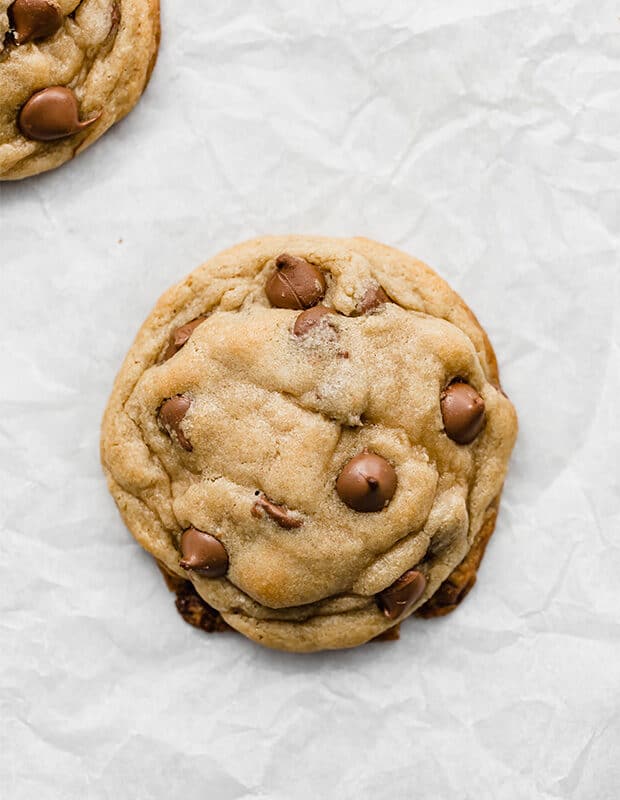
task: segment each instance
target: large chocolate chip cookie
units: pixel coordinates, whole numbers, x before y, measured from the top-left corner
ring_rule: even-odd
[[[515,409],[500,389],[496,361],[486,335],[465,303],[430,268],[401,252],[364,239],[345,240],[291,236],[256,239],[218,255],[164,295],[142,327],[117,378],[103,423],[102,456],[111,491],[131,532],[171,575],[185,618],[208,629],[221,628],[220,619],[259,643],[284,650],[305,651],[355,646],[385,633],[414,611],[430,617],[451,610],[468,591],[494,525],[497,506],[517,429]],[[186,587],[189,580],[204,604]]]

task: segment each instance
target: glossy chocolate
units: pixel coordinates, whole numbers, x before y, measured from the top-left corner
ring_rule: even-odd
[[[21,109],[18,120],[19,128],[24,136],[32,140],[46,142],[57,140],[76,134],[94,123],[100,117],[101,113],[88,120],[81,122],[79,118],[79,110],[77,100],[73,92],[68,88],[61,86],[54,86],[42,90],[34,94]]]
[[[485,421],[485,404],[483,398],[470,384],[458,381],[451,384],[443,391],[440,399],[441,411],[445,430],[448,437],[459,444],[465,445],[471,443],[481,431]]]
[[[264,495],[260,495],[257,499],[252,508],[252,515],[260,519],[265,513],[281,527],[285,529],[294,529],[302,526],[303,520],[298,516],[294,515],[284,506],[276,504],[269,500]]]
[[[395,620],[404,615],[421,597],[426,587],[426,577],[420,572],[412,568],[406,572],[390,586],[377,595],[377,602],[386,617],[391,620]]]
[[[20,45],[51,36],[62,27],[64,19],[59,4],[54,0],[16,0],[8,8],[9,23],[12,31],[15,44]]]
[[[181,424],[191,405],[191,399],[184,395],[178,395],[166,400],[159,409],[158,418],[161,425],[171,437],[176,439],[181,447],[188,451],[192,451],[192,445],[186,437],[181,427]]]
[[[378,308],[386,303],[390,302],[389,298],[381,286],[373,283],[366,291],[356,308],[356,315],[362,315],[370,312]]]
[[[345,504],[356,511],[365,512],[374,512],[382,510],[389,502],[394,495],[397,485],[397,476],[394,467],[384,458],[374,453],[364,451],[353,458],[344,466],[336,482],[336,491]]]
[[[336,316],[333,310],[322,305],[317,305],[304,311],[296,318],[293,329],[294,335],[300,337],[305,335],[318,326],[328,324],[330,316]]]
[[[321,300],[326,290],[326,281],[323,273],[319,268],[302,258],[283,253],[276,260],[276,270],[267,283],[265,289],[268,299],[272,305],[279,308],[296,309],[305,309],[313,306]]]
[[[229,562],[228,555],[224,546],[216,537],[192,527],[184,531],[181,540],[182,559],[179,565],[184,569],[193,571],[205,577],[212,578],[221,577],[227,573]]]
[[[185,324],[174,329],[170,336],[169,343],[164,355],[164,361],[169,359],[177,353],[188,341],[196,327],[205,321],[205,317],[201,316]]]

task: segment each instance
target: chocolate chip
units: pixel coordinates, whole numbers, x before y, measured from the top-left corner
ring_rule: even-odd
[[[181,424],[185,416],[191,405],[191,399],[184,395],[178,395],[166,400],[159,409],[158,418],[161,425],[171,437],[175,435],[177,440],[181,447],[188,451],[192,451],[192,445],[185,436],[181,428]]]
[[[281,527],[287,529],[300,528],[304,521],[298,516],[293,516],[285,506],[277,505],[261,495],[254,504],[251,512],[254,517],[261,518],[265,512],[270,517]]]
[[[192,570],[205,577],[212,578],[217,578],[225,575],[228,569],[229,561],[227,552],[224,546],[216,537],[192,527],[182,533],[181,543],[182,559],[179,564],[183,569]]]
[[[386,303],[390,302],[389,298],[381,286],[374,284],[368,288],[356,308],[355,315],[362,315],[368,313]]]
[[[174,329],[171,334],[169,339],[169,343],[164,355],[164,362],[172,357],[184,346],[191,336],[193,332],[206,318],[202,316]]]
[[[304,311],[296,318],[293,329],[293,334],[300,337],[307,334],[317,326],[328,324],[327,317],[336,315],[333,310],[322,305],[317,305]]]
[[[326,281],[322,272],[319,268],[302,258],[296,257],[285,253],[276,258],[276,271],[267,282],[265,291],[270,302],[274,307],[292,309],[305,309],[315,305],[324,296],[326,289]]]
[[[9,23],[11,27],[15,44],[22,45],[28,42],[51,36],[61,28],[63,23],[63,16],[58,3],[53,0],[16,0],[8,8]]]
[[[79,121],[79,110],[77,100],[73,92],[68,88],[61,86],[53,86],[35,93],[26,103],[20,111],[18,122],[20,130],[25,137],[37,141],[51,141],[67,137],[79,132],[91,125],[99,119],[101,112],[92,118],[83,122]]]
[[[485,420],[485,404],[483,399],[477,391],[468,383],[458,381],[452,383],[442,392],[440,400],[441,409],[445,430],[449,438],[458,443],[463,445],[471,443],[481,431]]]
[[[365,512],[372,512],[379,511],[387,505],[395,493],[397,482],[397,477],[394,467],[384,458],[374,453],[364,451],[353,458],[344,466],[336,482],[336,491],[345,504],[356,511]]]
[[[426,587],[426,577],[420,572],[412,568],[406,572],[390,586],[377,595],[377,602],[387,619],[394,620],[404,615],[421,597]]]

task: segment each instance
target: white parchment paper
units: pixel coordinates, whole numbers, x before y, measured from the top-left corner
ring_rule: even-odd
[[[620,428],[618,423],[620,390],[620,5],[608,0],[303,0],[163,1],[163,44],[152,84],[134,113],[79,159],[56,172],[0,189],[0,604],[0,796],[9,800],[189,800],[414,798],[616,800],[620,795]],[[235,635],[208,637],[183,623],[152,561],[132,542],[107,493],[98,462],[99,423],[111,383],[136,330],[161,292],[219,249],[256,234],[288,232],[366,235],[406,249],[436,267],[475,309],[497,348],[506,389],[519,410],[521,427],[499,521],[476,587],[459,611],[441,621],[409,621],[398,643],[303,657],[267,652]]]

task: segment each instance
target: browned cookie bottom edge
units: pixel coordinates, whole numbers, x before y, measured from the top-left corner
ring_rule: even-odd
[[[444,581],[428,601],[413,614],[427,619],[439,616],[443,616],[453,611],[464,600],[475,584],[479,568],[487,546],[495,528],[499,508],[500,494],[491,503],[485,513],[483,524],[465,558]]]
[[[168,589],[176,595],[175,605],[179,613],[187,623],[208,633],[228,631],[232,629],[224,620],[219,613],[205,602],[196,591],[191,581],[182,579],[168,571],[164,565],[156,561],[165,580]]]

